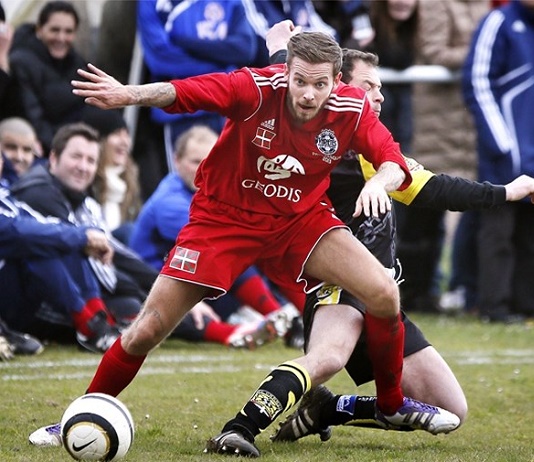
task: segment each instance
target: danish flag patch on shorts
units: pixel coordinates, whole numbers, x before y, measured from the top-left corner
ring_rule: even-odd
[[[169,266],[175,269],[187,272],[194,274],[196,271],[198,260],[200,253],[199,251],[192,250],[181,247],[176,247],[175,251]]]

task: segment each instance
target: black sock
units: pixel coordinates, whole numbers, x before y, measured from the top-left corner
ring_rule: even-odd
[[[376,397],[372,396],[344,395],[337,395],[327,404],[323,406],[321,411],[320,422],[322,426],[335,425],[342,425],[354,421],[365,421],[374,420]]]
[[[226,431],[236,429],[243,433],[248,440],[253,441],[254,437],[269,426],[281,413],[288,410],[299,401],[303,394],[310,389],[311,385],[308,372],[299,364],[292,362],[287,362],[280,365],[269,374],[235,418],[229,421],[222,430]]]

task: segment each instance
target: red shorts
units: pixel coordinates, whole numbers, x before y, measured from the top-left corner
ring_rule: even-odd
[[[219,202],[198,192],[194,197],[190,211],[190,222],[183,227],[162,269],[161,274],[177,279],[202,285],[213,289],[207,297],[215,298],[227,292],[237,277],[251,265],[256,265],[268,278],[282,289],[310,292],[322,282],[304,275],[303,268],[309,255],[321,237],[331,229],[345,227],[344,223],[335,216],[329,204],[319,203],[307,212],[291,216],[276,216],[253,213]]]

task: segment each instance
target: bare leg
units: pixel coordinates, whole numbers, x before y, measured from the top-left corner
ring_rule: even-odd
[[[310,336],[306,355],[294,361],[304,366],[310,375],[313,386],[323,383],[344,368],[361,334],[363,327],[363,318],[360,312],[347,305],[333,305],[320,307],[316,312]]]
[[[451,369],[434,347],[430,346],[411,355],[404,358],[404,363],[403,376],[401,385],[405,395],[445,409],[457,415],[463,424],[467,414],[467,404],[465,396],[461,387]]]
[[[159,275],[152,288],[141,312],[134,322],[128,327],[121,337],[121,344],[125,352],[132,355],[145,355],[168,336],[187,312],[204,297],[207,291],[206,287],[177,280]]]
[[[101,392],[116,396],[132,382],[145,360],[148,353],[169,335],[188,310],[202,298],[207,289],[201,286],[183,282],[160,275],[153,286],[142,311],[136,319],[107,351],[102,358],[93,378],[87,390],[89,392]]]

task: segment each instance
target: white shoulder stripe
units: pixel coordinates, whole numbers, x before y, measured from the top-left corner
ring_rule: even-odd
[[[341,102],[351,102],[358,103],[362,105],[364,104],[364,98],[360,98],[349,96],[341,96],[337,94],[333,93],[335,94],[331,94],[330,98],[328,99]]]
[[[364,99],[352,97],[342,97],[336,94],[332,94],[324,107],[335,112],[362,112],[365,103]]]
[[[328,105],[336,107],[352,107],[360,109],[362,109],[364,105],[364,101],[350,101],[340,102],[333,100],[328,100],[327,103]]]
[[[327,104],[326,104],[324,109],[328,109],[334,112],[350,112],[361,113],[362,111],[362,107],[348,106],[338,106]]]
[[[259,87],[266,86],[270,86],[273,88],[283,88],[287,87],[287,81],[283,73],[276,73],[269,77],[261,76],[252,72],[252,75],[255,82]]]

